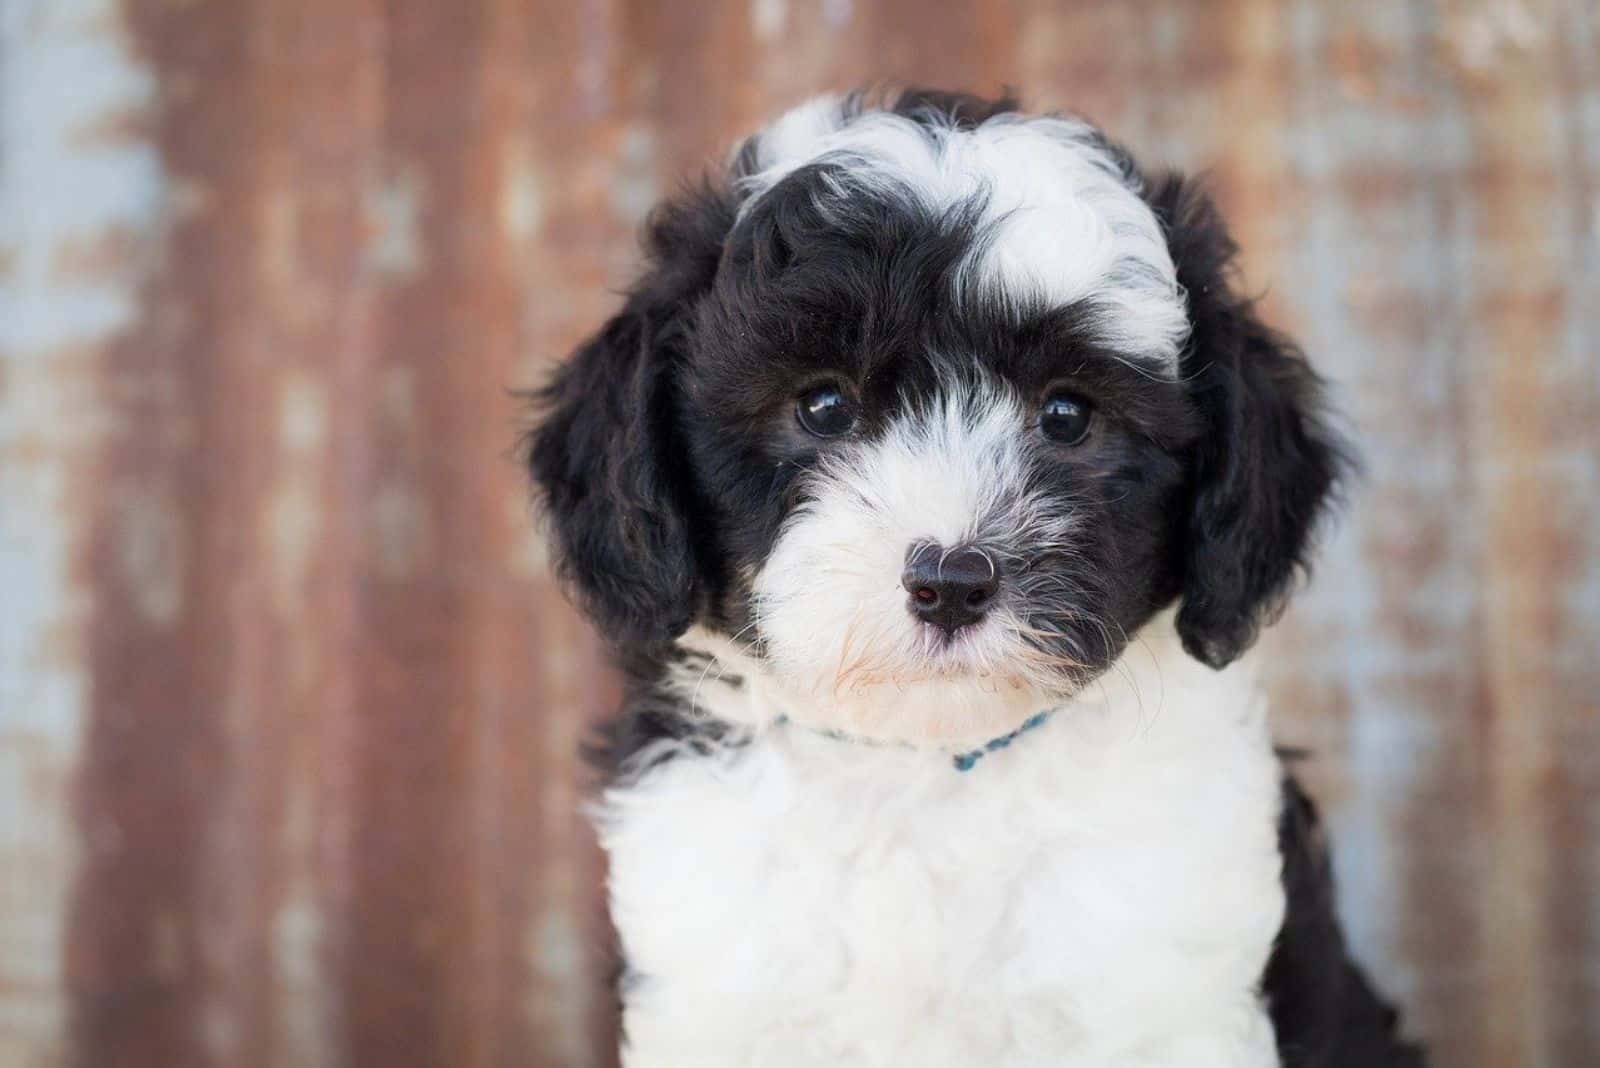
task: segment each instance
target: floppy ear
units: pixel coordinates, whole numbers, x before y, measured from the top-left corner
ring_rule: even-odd
[[[527,462],[550,522],[558,572],[604,635],[617,642],[670,640],[685,631],[698,611],[700,596],[685,447],[679,429],[677,383],[693,302],[710,286],[733,211],[725,197],[709,187],[657,209],[644,232],[650,270],[632,290],[622,310],[568,359],[535,397],[538,419],[527,440]]]
[[[1182,603],[1176,625],[1188,653],[1218,669],[1240,656],[1255,640],[1261,625],[1277,617],[1298,571],[1305,569],[1313,532],[1350,460],[1343,443],[1327,421],[1323,384],[1294,343],[1260,322],[1250,300],[1238,296],[1231,282],[1231,264],[1236,248],[1210,199],[1190,182],[1172,176],[1154,184],[1148,196],[1165,226],[1180,281],[1188,295],[1193,332],[1181,369],[1206,428],[1192,457],[1192,492],[1183,557]]]

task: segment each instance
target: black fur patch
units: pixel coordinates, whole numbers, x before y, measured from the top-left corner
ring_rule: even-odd
[[[1179,632],[1190,655],[1219,668],[1252,645],[1260,627],[1279,613],[1297,572],[1306,570],[1313,531],[1339,479],[1351,466],[1350,454],[1326,417],[1323,383],[1295,344],[1261,322],[1231,276],[1236,247],[1210,199],[1191,182],[1170,174],[1152,184],[1147,197],[1165,227],[1180,281],[1188,293],[1193,334],[1181,368],[1208,426],[1190,457],[1192,475]]]
[[[1398,1014],[1378,996],[1349,955],[1338,923],[1331,866],[1314,806],[1291,776],[1286,776],[1278,839],[1284,860],[1283,880],[1288,910],[1262,983],[1272,1018],[1283,1068],[1422,1068],[1426,1061],[1420,1048],[1401,1039]]]
[[[686,326],[695,301],[715,276],[721,243],[734,215],[729,195],[708,186],[658,208],[647,228],[645,243],[651,266],[619,312],[560,368],[552,381],[533,397],[539,420],[527,439],[526,454],[531,474],[542,495],[555,546],[558,571],[603,632],[619,643],[662,644],[683,632],[703,603],[704,577],[697,562],[715,558],[715,551],[696,543],[708,533],[692,519],[696,508],[680,422],[678,377],[686,351]]]

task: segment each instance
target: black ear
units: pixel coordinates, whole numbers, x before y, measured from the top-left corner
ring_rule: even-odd
[[[677,384],[692,306],[714,279],[722,240],[734,218],[730,200],[709,187],[658,208],[644,231],[650,268],[630,294],[622,310],[567,360],[535,398],[537,422],[527,439],[527,462],[550,522],[557,569],[601,631],[617,642],[670,640],[685,631],[697,613],[701,594],[690,515],[688,469],[679,423]]]
[[[1298,572],[1305,570],[1313,532],[1351,460],[1327,416],[1323,384],[1294,342],[1264,325],[1232,284],[1231,265],[1236,249],[1210,199],[1191,183],[1172,176],[1151,186],[1149,197],[1165,228],[1180,280],[1188,295],[1193,333],[1180,370],[1203,417],[1204,430],[1192,460],[1192,492],[1183,557],[1182,603],[1176,625],[1187,652],[1215,668],[1225,666],[1252,645],[1262,624],[1276,618]]]

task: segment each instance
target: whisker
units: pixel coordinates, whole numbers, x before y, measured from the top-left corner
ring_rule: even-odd
[[[708,661],[697,680],[691,692],[689,705],[691,717],[699,712],[699,694],[713,665],[721,664],[721,660],[713,653],[707,653]],[[740,629],[729,638],[730,643],[735,642],[747,631],[756,625],[753,618],[750,623]],[[720,682],[727,669],[724,664],[715,681]]]

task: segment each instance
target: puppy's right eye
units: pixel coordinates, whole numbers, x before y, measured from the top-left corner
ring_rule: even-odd
[[[1081,443],[1088,435],[1092,425],[1094,410],[1092,403],[1086,397],[1070,392],[1055,392],[1046,399],[1039,420],[1039,428],[1049,438],[1062,444],[1073,445]]]
[[[836,437],[847,433],[854,427],[856,419],[854,409],[848,400],[836,386],[829,384],[814,388],[802,395],[797,401],[796,414],[797,420],[803,429],[814,436],[821,438]]]

